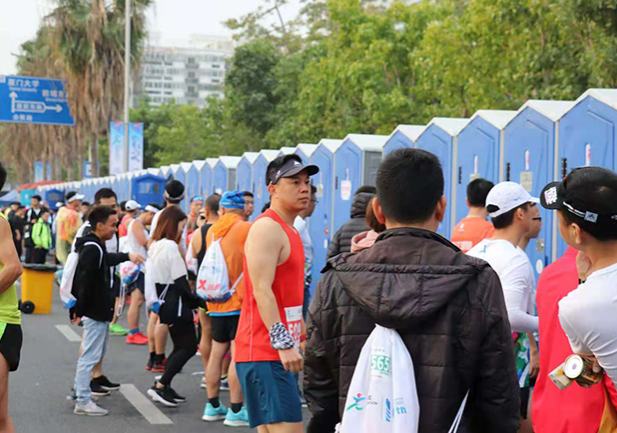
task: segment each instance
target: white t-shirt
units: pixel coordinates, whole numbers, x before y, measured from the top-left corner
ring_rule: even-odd
[[[306,219],[299,216],[297,216],[294,222],[294,226],[299,233],[302,240],[305,257],[306,262],[311,266],[313,262],[313,246],[311,238],[308,230],[307,223]]]
[[[595,355],[599,363],[617,386],[617,263],[611,266],[596,271],[589,275],[586,281],[559,302],[559,317],[561,325],[568,337],[573,351],[578,354],[587,355]]]
[[[162,239],[152,243],[149,249],[149,258],[147,271],[154,284],[170,284],[179,278],[187,275],[187,268],[184,260],[180,253],[177,242],[167,239]]]
[[[533,271],[530,261],[524,251],[506,240],[493,240],[485,239],[470,250],[468,255],[487,261],[498,275],[503,289],[505,302],[512,331],[520,333],[534,332],[538,330],[538,318],[529,314],[533,309],[533,294],[535,290],[535,283]]]

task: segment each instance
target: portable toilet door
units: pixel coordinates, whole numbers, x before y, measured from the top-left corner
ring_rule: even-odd
[[[184,171],[185,175],[186,182],[185,186],[188,205],[190,211],[190,203],[194,197],[201,196],[199,180],[199,172],[195,163],[198,161],[194,161],[190,163],[185,162],[181,163],[181,169]]]
[[[187,196],[186,173],[182,169],[180,164],[171,164],[170,166],[172,175],[174,179],[182,183],[185,188],[185,197],[180,204],[180,208],[185,212],[188,212],[189,205],[189,201]]]
[[[120,193],[119,195],[121,199],[121,201],[128,201],[130,198],[130,179],[131,173],[124,173],[119,176],[120,180]]]
[[[269,202],[270,198],[265,179],[268,164],[276,158],[277,158],[280,152],[280,150],[264,149],[260,151],[253,165],[253,188],[255,207],[255,214],[257,215],[261,214],[261,210],[266,203]]]
[[[147,173],[131,178],[132,185],[131,188],[132,192],[131,199],[135,200],[144,208],[151,203],[158,203],[161,207],[164,203],[164,190],[166,182],[166,178]]]
[[[444,218],[438,229],[437,233],[449,239],[454,222],[453,222],[455,210],[452,204],[456,202],[456,189],[453,190],[453,185],[457,178],[457,174],[453,173],[453,162],[456,158],[455,152],[457,147],[457,137],[461,130],[469,123],[469,119],[455,118],[441,118],[437,117],[432,119],[424,130],[420,135],[416,143],[416,147],[430,152],[437,156],[442,166],[444,177],[444,193],[448,204]]]
[[[499,153],[502,145],[504,128],[517,113],[516,111],[495,110],[479,110],[471,118],[469,122],[459,133],[457,142],[456,177],[456,195],[456,202],[447,205],[456,211],[452,223],[453,227],[466,216],[469,210],[466,203],[467,189],[468,184],[474,179],[481,178],[491,181],[495,184],[499,182]]]
[[[311,293],[314,292],[321,270],[325,266],[328,249],[333,233],[332,227],[333,221],[334,168],[335,153],[343,142],[343,140],[327,139],[322,139],[315,149],[310,158],[310,164],[315,165],[319,168],[320,172],[311,178],[317,189],[316,195],[317,201],[313,214],[309,219],[309,232],[313,245],[314,260],[313,261],[313,277],[311,287]]]
[[[519,182],[533,197],[539,197],[544,186],[555,179],[555,149],[557,145],[557,122],[574,104],[570,101],[553,101],[531,100],[525,103],[504,129],[504,140],[500,168],[500,180],[505,181]],[[554,212],[539,207],[542,220],[542,227],[538,239],[531,239],[526,251],[537,278],[542,271],[553,259],[554,227]]]
[[[237,168],[241,158],[236,156],[221,156],[213,171],[213,175],[215,190],[217,193],[222,194],[226,191],[237,190]]]
[[[427,126],[423,125],[399,125],[392,133],[389,137],[384,147],[384,156],[395,150],[402,148],[412,148],[416,146],[416,142],[419,136]]]
[[[63,202],[65,194],[64,191],[58,188],[52,188],[54,187],[45,190],[44,197],[45,201],[47,201],[49,205],[51,210],[57,210],[57,202]]]
[[[389,136],[377,135],[349,134],[335,153],[334,186],[334,208],[333,231],[338,230],[350,217],[350,212],[355,190],[364,185],[375,185],[377,170],[382,159],[383,147]]]
[[[295,149],[295,153],[302,159],[304,165],[308,165],[310,160],[311,156],[317,147],[318,146],[314,144],[310,144],[302,143],[297,145]]]
[[[161,171],[161,173],[168,181],[173,175],[173,174],[170,166],[162,166],[160,167]]]
[[[296,147],[282,147],[280,150],[279,156],[289,155],[290,154],[294,154],[296,149],[294,148]]]
[[[245,152],[242,156],[238,164],[237,171],[237,181],[238,189],[240,190],[252,192],[254,195],[253,186],[253,164],[259,155],[259,152]]]
[[[561,180],[574,168],[586,166],[598,166],[612,170],[617,170],[617,153],[615,149],[617,145],[617,89],[589,89],[575,101],[572,107],[563,115],[558,124],[558,144],[556,172],[556,179]],[[555,259],[561,257],[568,247],[556,231],[554,238],[558,238]]]
[[[196,173],[189,179],[196,179],[197,187],[197,191],[196,195],[202,196],[204,198],[204,202],[206,197],[204,193],[201,182],[201,173],[206,162],[205,160],[195,160],[192,164]],[[188,181],[191,183],[193,181]]]
[[[203,193],[206,198],[214,193],[213,178],[213,170],[214,166],[218,163],[218,158],[207,158],[200,172],[200,183],[201,189]]]

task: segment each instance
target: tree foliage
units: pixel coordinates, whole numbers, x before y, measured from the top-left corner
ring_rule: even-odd
[[[399,124],[425,124],[434,116],[469,117],[478,109],[516,109],[529,99],[574,99],[590,87],[617,87],[617,0],[427,0],[411,5],[395,2],[388,5],[376,0],[302,0],[302,10],[297,17],[282,16],[285,0],[261,0],[255,11],[226,22],[239,44],[230,63],[222,100],[208,99],[205,108],[187,107],[171,103],[155,108],[144,102],[131,113],[131,120],[145,122],[145,164],[151,166],[224,155],[240,155],[244,152],[318,141],[322,138],[341,138],[350,133],[371,133],[388,134]],[[73,39],[73,48],[63,53],[61,68],[83,72],[87,60],[100,51]],[[96,85],[85,94],[93,108],[91,129],[104,124],[105,111],[114,111],[112,103],[106,103],[105,95],[95,96]],[[56,63],[46,61],[45,52],[56,48],[41,43],[41,36],[23,48],[40,68],[58,67]],[[67,158],[83,147],[83,141],[72,138],[60,153]],[[103,0],[56,0],[62,3],[99,3]],[[44,26],[39,33],[49,32]],[[38,137],[34,128],[31,137]]]

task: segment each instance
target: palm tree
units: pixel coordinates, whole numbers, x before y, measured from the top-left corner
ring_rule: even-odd
[[[54,175],[59,176],[59,163],[71,179],[77,161],[79,174],[88,141],[88,158],[93,164],[94,175],[98,175],[98,137],[106,135],[110,120],[119,118],[123,104],[124,92],[124,56],[125,0],[56,0],[56,8],[44,19],[35,39],[23,44],[18,64],[18,73],[23,75],[60,78],[65,79],[72,114],[75,120],[75,127],[16,125],[4,127],[0,140],[11,163],[17,166],[21,177],[26,180],[30,174],[33,161],[38,159],[49,160],[54,164]],[[132,71],[138,71],[146,36],[145,12],[152,0],[132,0],[131,39]]]

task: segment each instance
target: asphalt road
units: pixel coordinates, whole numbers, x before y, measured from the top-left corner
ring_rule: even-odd
[[[57,289],[55,289],[52,313],[48,315],[22,315],[24,342],[21,354],[21,363],[17,372],[10,374],[10,385],[9,410],[17,432],[26,433],[86,432],[90,433],[109,432],[153,433],[174,431],[243,432],[252,431],[247,428],[233,428],[224,426],[222,422],[206,423],[201,420],[206,400],[206,392],[199,387],[203,366],[198,355],[192,358],[184,369],[174,380],[173,387],[182,395],[187,396],[187,401],[176,408],[167,408],[151,401],[146,392],[152,385],[155,374],[144,369],[149,354],[146,346],[127,345],[124,337],[111,336],[104,364],[104,372],[114,382],[123,383],[122,389],[107,397],[101,397],[98,404],[110,411],[109,415],[102,417],[77,416],[72,413],[74,404],[66,398],[72,387],[79,347],[79,341],[70,341],[57,325],[63,326],[68,335],[81,335],[81,328],[69,324],[68,315],[62,307]],[[229,406],[229,392],[221,391],[221,401]],[[140,329],[145,330],[145,317],[142,313]],[[126,329],[126,316],[119,321]],[[304,409],[305,421],[309,416],[308,410]],[[169,340],[167,353],[171,352],[171,344]],[[173,424],[155,424],[158,422],[170,422]],[[141,413],[134,405],[142,408]]]

